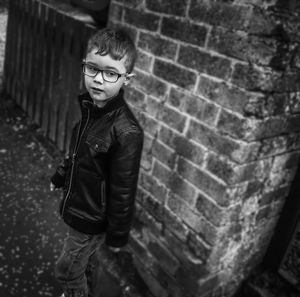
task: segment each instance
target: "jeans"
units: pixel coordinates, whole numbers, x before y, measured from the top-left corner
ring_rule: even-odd
[[[97,261],[97,255],[96,250],[104,241],[104,234],[92,235],[79,232],[70,227],[69,228],[68,233],[64,243],[63,249],[55,267],[55,277],[62,286],[64,291],[65,297],[92,297],[96,296],[97,292],[95,292],[95,284],[97,284],[97,267],[99,263],[99,258]]]

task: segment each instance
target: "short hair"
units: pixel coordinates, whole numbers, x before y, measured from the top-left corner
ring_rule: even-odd
[[[137,54],[136,48],[132,40],[128,34],[124,31],[120,29],[105,28],[98,31],[93,35],[92,35],[88,41],[86,52],[86,55],[91,52],[94,48],[98,48],[96,54],[105,55],[109,54],[112,58],[116,60],[120,60],[126,56],[125,63],[126,70],[130,73],[133,69],[135,62]]]

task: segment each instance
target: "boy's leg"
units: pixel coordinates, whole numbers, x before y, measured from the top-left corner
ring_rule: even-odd
[[[100,244],[104,241],[104,235],[91,235],[82,233],[77,231],[72,228],[70,228],[64,244],[63,250],[56,264],[55,271],[56,279],[60,282],[64,289],[65,297],[87,297],[88,295],[87,281],[85,273],[90,256],[94,253],[96,248]]]
[[[100,264],[99,254],[96,249],[94,253],[90,256],[89,261],[87,267],[86,273],[88,289],[88,297],[100,297],[101,283],[98,281],[101,279],[99,271],[101,265]]]

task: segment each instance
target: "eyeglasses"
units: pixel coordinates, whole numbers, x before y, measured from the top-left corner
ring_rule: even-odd
[[[82,63],[83,69],[83,73],[88,76],[91,77],[96,77],[99,72],[101,73],[103,80],[110,83],[114,83],[117,82],[120,77],[127,76],[128,74],[129,73],[120,74],[110,70],[103,70],[96,67],[90,64],[84,62]]]

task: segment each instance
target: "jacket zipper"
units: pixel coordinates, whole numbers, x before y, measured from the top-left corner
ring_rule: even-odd
[[[105,206],[106,202],[105,203],[106,192],[105,183],[102,183],[101,188],[101,203],[104,210],[105,210]]]
[[[81,134],[80,133],[82,122],[80,124],[76,140],[75,148],[74,149],[71,160],[72,160],[71,174],[70,179],[68,190],[65,198],[64,201],[62,209],[62,215],[64,214],[65,206],[70,194],[72,186],[73,174],[74,173],[75,161],[78,149],[83,135],[87,127],[89,120],[90,115],[89,112],[89,108],[88,110],[88,114],[86,122]]]

